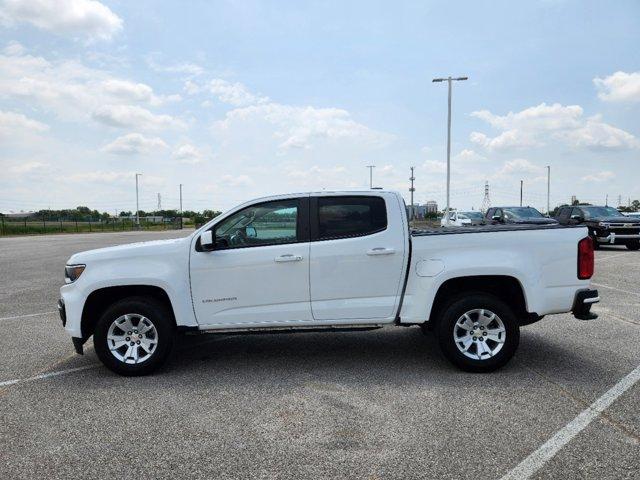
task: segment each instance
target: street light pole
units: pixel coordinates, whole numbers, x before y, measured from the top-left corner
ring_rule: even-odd
[[[180,194],[179,192],[180,204],[180,229],[184,228],[183,227],[183,216],[182,197],[182,190],[183,184],[179,184],[179,188]]]
[[[547,166],[547,214],[550,218],[550,166]]]
[[[414,166],[410,167],[411,173],[410,179],[411,185],[409,190],[410,192],[411,209],[410,212],[410,221],[414,221],[414,191],[415,193],[414,180],[415,182],[414,170]]]
[[[139,196],[138,177],[143,175],[141,174],[137,173],[135,174],[136,192],[136,224],[138,229],[140,228],[139,215]]]
[[[523,180],[520,180],[520,207],[522,207],[523,203]]]
[[[368,168],[370,172],[370,189],[373,189],[373,183],[372,178],[373,172],[373,168],[375,168],[375,165],[369,165],[365,167]]]
[[[436,78],[431,81],[434,82],[440,82],[447,81],[448,85],[448,115],[447,138],[447,170],[446,203],[445,217],[447,226],[450,225],[450,220],[449,216],[450,208],[450,161],[451,139],[451,114],[452,92],[452,81],[463,81],[468,79],[468,77],[461,77],[453,78],[450,76],[446,78]]]

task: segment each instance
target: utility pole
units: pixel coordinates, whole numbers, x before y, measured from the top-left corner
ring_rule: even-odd
[[[179,188],[180,192],[179,196],[180,200],[180,229],[184,228],[183,227],[183,222],[182,218],[183,218],[182,199],[182,190],[183,184],[179,184]]]
[[[605,205],[606,206],[608,206],[608,194],[606,194]]]
[[[411,222],[414,218],[414,191],[415,193],[414,182],[415,179],[414,174],[414,166],[410,167],[411,173],[410,179],[411,183],[410,190],[409,188],[410,193],[411,203],[410,218]]]
[[[523,203],[523,180],[520,180],[520,207],[522,207]]]
[[[370,177],[370,189],[373,189],[373,170],[375,167],[375,165],[369,165],[365,167],[369,169]]]
[[[618,197],[618,205],[617,205],[618,207],[622,205],[622,197],[620,194]]]
[[[140,226],[139,215],[139,196],[138,177],[143,175],[138,173],[137,173],[135,174],[136,192],[136,223],[138,230]]]
[[[161,194],[159,193],[157,193],[157,209],[158,211],[162,210],[161,205]]]
[[[448,113],[447,136],[447,169],[446,202],[445,219],[446,217],[446,225],[449,226],[450,222],[449,214],[450,210],[450,161],[451,139],[451,112],[452,90],[452,81],[464,81],[468,79],[468,77],[461,77],[453,78],[450,76],[446,78],[436,78],[431,81],[434,82],[442,82],[447,81],[448,85]]]
[[[547,216],[550,216],[550,166],[547,166]]]

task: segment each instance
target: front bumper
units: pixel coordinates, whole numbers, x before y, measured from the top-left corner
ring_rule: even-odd
[[[573,303],[572,312],[575,318],[582,320],[592,320],[598,318],[597,314],[590,312],[591,306],[595,303],[599,302],[600,298],[597,290],[590,290],[582,290],[577,292]]]
[[[62,322],[63,327],[66,327],[67,320],[66,315],[66,310],[65,305],[63,299],[59,299],[57,305],[58,312]]]
[[[615,244],[617,240],[619,243],[625,243],[630,240],[633,241],[640,241],[640,234],[620,234],[613,232],[605,237],[601,237],[597,236],[596,239],[598,243],[611,244]]]

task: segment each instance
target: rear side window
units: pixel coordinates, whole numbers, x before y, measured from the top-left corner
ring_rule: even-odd
[[[387,226],[387,213],[384,199],[380,197],[357,196],[349,197],[318,197],[318,239],[322,240],[361,236],[367,235],[384,230]]]

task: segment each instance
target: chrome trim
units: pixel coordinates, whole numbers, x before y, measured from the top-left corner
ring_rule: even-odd
[[[599,243],[611,243],[611,244],[615,243],[616,239],[621,239],[626,240],[624,239],[640,240],[640,234],[620,234],[612,233],[605,237],[596,237]]]

